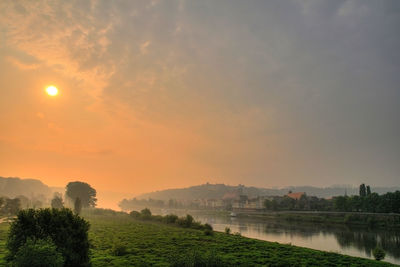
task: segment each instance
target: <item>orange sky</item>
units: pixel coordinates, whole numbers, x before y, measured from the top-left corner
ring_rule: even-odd
[[[272,3],[232,3],[228,3],[174,1],[168,4],[161,1],[115,2],[93,0],[60,2],[31,1],[0,1],[0,175],[36,178],[51,186],[63,186],[71,180],[82,180],[103,191],[128,192],[134,194],[167,188],[180,187],[208,182],[262,186],[357,184],[361,183],[396,185],[399,171],[398,112],[398,77],[394,73],[398,66],[386,52],[397,46],[397,20],[382,21],[389,9],[362,4],[305,4],[298,0],[280,5]],[[47,85],[56,85],[61,93],[56,97],[50,97],[44,92]],[[371,25],[370,31],[362,31],[355,37],[353,30],[367,22]],[[374,41],[383,36],[391,36],[384,45]],[[365,13],[359,14],[359,5],[363,6]],[[324,17],[330,17],[331,23],[325,23]]]

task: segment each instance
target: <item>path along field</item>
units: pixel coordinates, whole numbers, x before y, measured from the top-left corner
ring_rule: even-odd
[[[216,232],[211,236],[205,235],[203,231],[176,227],[158,223],[136,221],[128,216],[118,215],[112,216],[99,216],[93,215],[85,217],[91,224],[89,236],[92,243],[91,256],[93,266],[170,266],[176,259],[185,255],[193,255],[193,253],[208,255],[211,253],[219,258],[229,266],[395,266],[387,263],[341,255],[334,253],[324,252],[310,249],[251,239],[239,236]],[[8,228],[8,223],[1,223],[0,228],[0,266],[5,266],[4,257],[6,253],[5,244]]]

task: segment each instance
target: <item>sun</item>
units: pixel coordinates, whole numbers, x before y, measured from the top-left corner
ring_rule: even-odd
[[[46,89],[46,93],[51,96],[55,96],[58,95],[58,91],[59,92],[57,88],[58,87],[52,86],[48,86]]]

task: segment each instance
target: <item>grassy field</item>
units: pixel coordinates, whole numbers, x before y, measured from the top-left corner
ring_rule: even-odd
[[[376,261],[346,256],[287,245],[256,240],[239,236],[216,233],[211,236],[205,235],[203,231],[183,228],[156,223],[136,221],[128,216],[118,214],[114,216],[103,216],[95,215],[85,216],[91,225],[89,236],[92,244],[91,255],[93,266],[169,266],[185,255],[213,255],[219,259],[228,266],[393,266],[393,265]],[[0,226],[0,266],[4,266],[5,242],[9,225],[3,222]]]

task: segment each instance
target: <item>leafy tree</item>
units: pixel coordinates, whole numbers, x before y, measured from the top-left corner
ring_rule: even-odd
[[[34,239],[28,238],[26,242],[19,248],[15,256],[15,259],[12,261],[11,266],[26,267],[41,267],[45,266],[52,267],[60,267],[64,266],[64,259],[61,253],[57,251],[57,248],[51,239]]]
[[[51,207],[53,208],[60,209],[64,208],[64,204],[62,199],[61,196],[57,195],[54,195],[54,197],[51,202]]]
[[[73,214],[70,209],[50,209],[31,209],[21,210],[12,224],[11,224],[7,241],[7,247],[9,251],[7,258],[8,262],[14,261],[20,248],[26,243],[28,239],[51,239],[57,248],[57,251],[61,252],[65,260],[64,266],[69,267],[81,267],[90,265],[89,256],[89,241],[88,237],[89,223],[77,215]]]
[[[74,205],[74,212],[79,215],[80,214],[82,209],[82,205],[81,201],[79,197],[78,196],[75,200]]]
[[[97,202],[96,195],[96,190],[86,183],[78,181],[74,181],[76,182],[70,182],[66,187],[66,196],[68,196],[74,203],[77,198],[80,198],[82,206],[82,207],[86,208],[89,207],[95,207]]]
[[[365,197],[366,195],[366,188],[365,184],[361,184],[359,188],[359,193],[360,197]]]

